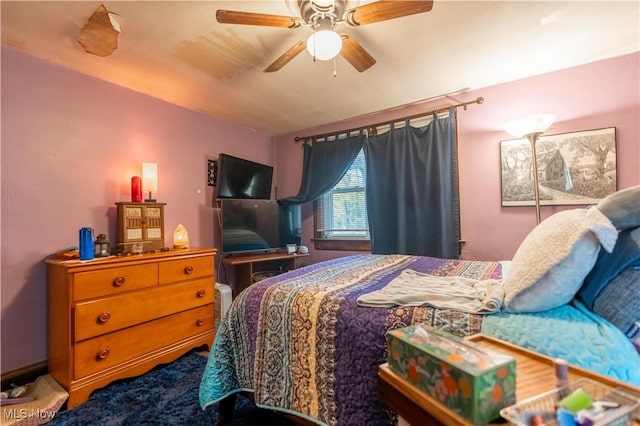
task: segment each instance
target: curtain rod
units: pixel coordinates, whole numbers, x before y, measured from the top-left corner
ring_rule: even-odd
[[[458,103],[456,104],[438,108],[427,112],[392,120],[359,127],[346,130],[329,132],[312,136],[300,137],[296,136],[294,140],[297,142],[306,140],[311,138],[322,137],[327,137],[331,135],[346,133],[347,135],[354,131],[359,131],[385,125],[389,125],[394,122],[405,120],[410,120],[418,118],[426,117],[432,114],[437,113],[445,112],[452,108],[462,107],[465,111],[468,105],[473,104],[482,104],[484,101],[484,97],[480,96],[475,99],[470,101]]]

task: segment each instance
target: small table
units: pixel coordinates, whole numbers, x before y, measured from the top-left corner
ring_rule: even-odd
[[[255,272],[266,271],[270,268],[279,267],[284,272],[298,268],[298,259],[309,256],[309,254],[290,254],[286,252],[265,252],[263,253],[235,254],[225,256],[222,260],[223,264],[232,266],[234,270],[234,282],[232,288],[234,297],[253,283],[252,277]]]
[[[395,372],[385,363],[379,367],[378,379],[380,399],[390,408],[412,425],[458,425],[465,426],[472,425],[469,421],[452,411],[435,399],[420,390]],[[552,358],[480,333],[466,338],[482,347],[511,355],[516,361],[516,402],[552,389],[555,382],[555,370]],[[583,378],[589,378],[614,388],[618,388],[633,395],[640,395],[640,389],[631,385],[590,371],[579,367],[569,366],[569,382]]]

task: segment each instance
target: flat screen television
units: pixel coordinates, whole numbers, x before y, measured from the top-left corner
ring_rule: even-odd
[[[273,173],[273,167],[226,154],[220,153],[218,161],[217,198],[233,198],[238,199],[242,198],[255,199],[270,199]]]
[[[287,244],[293,244],[300,245],[301,239],[301,215],[300,206],[280,205],[276,200],[244,199],[220,199],[221,221],[221,245],[223,254],[254,252],[265,252],[278,251],[285,248]]]

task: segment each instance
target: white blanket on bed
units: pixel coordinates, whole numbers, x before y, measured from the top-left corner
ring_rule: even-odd
[[[375,307],[414,306],[429,305],[438,308],[450,309],[479,314],[492,313],[500,310],[504,297],[504,292],[501,281],[493,279],[480,280],[456,276],[438,276],[418,272],[410,269],[406,269],[382,289],[358,297],[358,306]]]

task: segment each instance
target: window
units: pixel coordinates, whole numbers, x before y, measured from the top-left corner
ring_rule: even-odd
[[[314,202],[315,220],[315,249],[352,250],[370,250],[368,224],[366,206],[366,168],[364,156],[364,151],[360,152],[342,179],[328,192]]]

